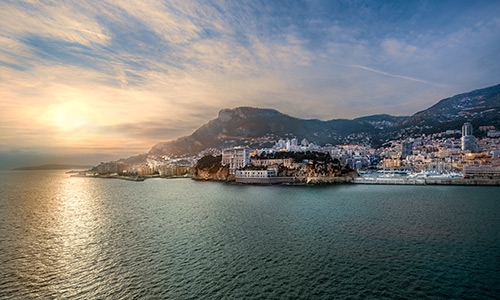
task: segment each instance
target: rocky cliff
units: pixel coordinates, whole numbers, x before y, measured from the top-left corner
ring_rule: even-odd
[[[192,178],[196,180],[202,180],[225,181],[230,181],[234,180],[234,175],[229,175],[229,169],[221,165],[222,156],[216,156],[208,155],[201,158],[197,163],[192,174]]]
[[[234,175],[230,175],[228,169],[224,167],[222,167],[215,170],[213,170],[209,168],[195,168],[192,178],[192,179],[196,180],[215,181],[234,181]]]

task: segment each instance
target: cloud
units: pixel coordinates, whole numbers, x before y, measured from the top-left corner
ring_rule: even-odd
[[[111,8],[111,12],[125,11],[126,15],[134,17],[165,40],[174,44],[181,44],[197,38],[202,30],[199,26],[195,25],[190,19],[193,14],[193,8],[179,2],[173,1],[169,3],[162,1],[155,0],[143,1],[115,0],[117,1],[108,2],[106,6]],[[124,14],[107,14],[116,21],[123,22],[121,18]]]
[[[417,59],[420,55],[419,50],[416,46],[407,44],[406,42],[391,38],[382,40],[382,47],[384,51],[394,59]]]
[[[32,2],[21,2],[16,5],[7,3],[2,4],[2,8],[0,11],[0,27],[4,28],[3,33],[15,37],[30,34],[89,46],[93,43],[100,44],[105,44],[110,40],[105,31],[92,17],[96,12],[91,5],[82,3],[78,4],[72,2],[66,3],[63,1],[56,3],[46,4],[40,1],[34,1]]]
[[[290,1],[287,5],[271,2],[117,0],[87,3],[70,1],[33,1],[1,2],[0,7],[0,114],[0,144],[21,147],[44,144],[79,149],[147,149],[158,140],[167,140],[189,133],[216,116],[219,109],[248,105],[274,108],[298,117],[327,119],[356,117],[375,113],[410,114],[429,106],[443,97],[497,83],[500,68],[498,55],[500,22],[494,13],[498,5],[489,5],[488,11],[475,4],[457,4],[450,13],[441,4],[387,3],[383,5],[345,1]]]
[[[387,76],[404,79],[406,80],[418,82],[431,85],[439,86],[442,84],[438,84],[424,80],[407,76],[393,74],[386,72],[378,70],[364,66],[358,65],[344,65],[349,67],[356,68],[380,74]]]

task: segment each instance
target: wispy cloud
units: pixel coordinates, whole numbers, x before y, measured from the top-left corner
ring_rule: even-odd
[[[64,2],[49,4],[45,4],[41,1],[25,2],[21,1],[17,3],[3,3],[0,12],[0,25],[3,29],[3,34],[13,37],[23,36],[28,34],[47,37],[68,42],[78,43],[84,45],[90,45],[91,43],[104,44],[109,41],[109,37],[105,34],[105,30],[98,24],[94,18],[95,11],[90,4],[77,4],[73,2],[68,3]]]
[[[435,83],[420,79],[401,75],[393,74],[386,72],[378,70],[364,66],[360,65],[356,65],[346,64],[345,66],[356,68],[383,75],[392,77],[399,78],[411,81],[418,82],[435,86],[445,86],[442,84]]]

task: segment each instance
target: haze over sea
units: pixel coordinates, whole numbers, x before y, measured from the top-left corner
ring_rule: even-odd
[[[305,186],[251,186],[192,181],[188,179],[152,179],[142,182],[70,177],[62,171],[0,171],[0,299],[324,299],[494,299],[500,294],[500,187],[450,186],[379,186],[365,185]]]

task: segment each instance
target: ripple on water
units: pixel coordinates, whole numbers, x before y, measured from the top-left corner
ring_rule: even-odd
[[[118,298],[185,299],[315,299],[390,298],[394,299],[435,298],[493,298],[500,294],[500,280],[498,274],[500,267],[500,203],[494,200],[499,188],[453,187],[344,186],[318,187],[240,186],[182,180],[154,180],[137,183],[114,180],[100,180],[68,177],[59,172],[29,173],[20,174],[0,173],[0,263],[0,298],[35,299],[43,298],[100,299]]]

